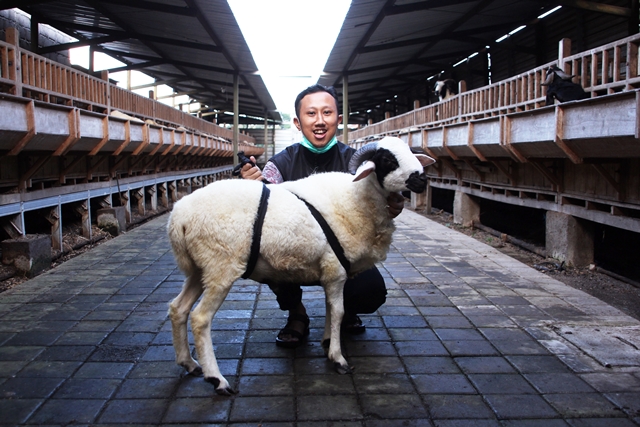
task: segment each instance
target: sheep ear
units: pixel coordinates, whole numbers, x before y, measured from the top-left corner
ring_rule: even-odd
[[[366,161],[357,171],[357,175],[354,177],[353,182],[355,182],[365,178],[375,171],[375,163],[374,163],[370,161]]]
[[[422,154],[415,154],[415,156],[423,167],[426,167],[436,162],[437,161],[429,156]]]

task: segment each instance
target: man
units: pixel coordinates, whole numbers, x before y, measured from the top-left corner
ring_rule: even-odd
[[[332,171],[347,172],[349,162],[355,150],[345,144],[338,142],[335,135],[342,120],[338,107],[338,98],[334,88],[317,84],[307,88],[298,95],[295,101],[296,116],[292,122],[303,135],[302,142],[291,145],[270,159],[262,171],[257,167],[246,163],[241,170],[241,177],[245,179],[262,180],[275,184],[304,178],[312,174]],[[346,281],[344,289],[344,304],[345,314],[342,324],[343,331],[353,334],[365,333],[365,327],[357,314],[372,313],[385,302],[387,293],[384,280],[377,268],[374,267]],[[302,301],[302,290],[299,284],[268,284],[276,295],[280,308],[289,311],[287,323],[276,337],[276,344],[283,347],[294,348],[301,345],[309,332],[309,319]],[[400,194],[392,193],[388,201],[390,217],[394,217],[400,214],[404,206],[404,197]],[[250,159],[255,163],[255,157]]]

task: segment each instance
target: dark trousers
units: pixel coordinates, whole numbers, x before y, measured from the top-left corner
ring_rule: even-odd
[[[384,280],[377,268],[373,267],[346,281],[344,288],[344,308],[346,313],[353,314],[367,314],[375,312],[386,300],[386,296],[387,292]],[[300,285],[296,284],[269,284],[269,286],[276,296],[279,306],[281,310],[293,310],[302,302],[302,290]],[[320,285],[318,282],[310,285]]]

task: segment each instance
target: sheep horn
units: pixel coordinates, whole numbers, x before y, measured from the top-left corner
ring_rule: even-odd
[[[354,153],[349,163],[348,169],[351,174],[355,174],[359,166],[366,161],[373,157],[378,147],[378,142],[373,142],[363,146]]]

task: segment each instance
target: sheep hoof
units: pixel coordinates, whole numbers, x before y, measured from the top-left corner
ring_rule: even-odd
[[[237,394],[238,392],[229,387],[225,387],[223,388],[216,388],[215,390],[218,395],[227,396],[231,396]]]
[[[181,377],[186,376],[192,376],[199,377],[203,375],[202,367],[198,366],[197,366],[190,371],[189,371],[188,367],[182,365],[185,369],[185,370],[181,375]]]
[[[233,390],[228,384],[226,386],[220,387],[221,382],[219,378],[213,377],[208,377],[210,378],[205,377],[205,381],[210,383],[214,385],[215,387],[215,391],[218,395],[229,396],[234,395],[232,394],[237,394],[237,391]]]
[[[336,362],[334,365],[335,371],[342,375],[347,374],[352,374],[354,370],[355,369],[347,365],[341,365],[341,364]]]

